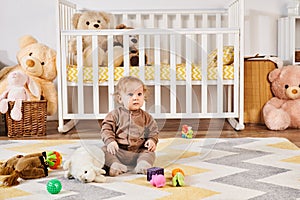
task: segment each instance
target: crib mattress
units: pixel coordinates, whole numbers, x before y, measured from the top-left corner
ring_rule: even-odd
[[[78,79],[78,70],[76,65],[69,65],[67,68],[67,79],[69,82],[73,82],[77,83]],[[223,65],[223,80],[233,80],[234,76],[234,69],[233,64],[229,65]],[[93,83],[93,67],[83,67],[83,83]],[[176,67],[176,78],[179,82],[186,79],[186,69],[185,64],[178,64]],[[171,69],[169,65],[163,64],[160,67],[160,80],[170,80],[170,75]],[[196,65],[192,65],[192,81],[200,81],[202,78],[201,67]],[[108,67],[99,67],[98,69],[99,83],[104,82],[108,80]],[[155,80],[155,66],[145,66],[145,80]],[[207,80],[217,80],[217,73],[218,67],[209,67],[207,73],[208,75]],[[117,81],[123,76],[124,72],[124,67],[114,67],[114,80]],[[131,66],[129,71],[130,75],[139,77],[140,68],[135,66]]]

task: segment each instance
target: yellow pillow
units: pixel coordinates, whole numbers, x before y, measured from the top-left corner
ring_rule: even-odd
[[[223,65],[229,65],[233,63],[234,61],[234,47],[232,46],[224,46],[223,49]],[[216,67],[217,65],[217,49],[214,49],[208,56],[208,66],[211,67]]]

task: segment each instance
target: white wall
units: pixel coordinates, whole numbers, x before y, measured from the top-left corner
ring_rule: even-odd
[[[0,25],[1,29],[0,46],[0,61],[11,65],[16,63],[16,54],[18,50],[18,40],[22,35],[31,34],[39,40],[53,48],[56,48],[56,1],[50,0],[0,0]],[[286,7],[289,0],[245,0],[245,55],[252,55],[257,53],[273,55],[277,55],[277,18],[287,14]],[[211,7],[220,7],[224,4],[224,0],[172,0],[153,0],[149,1],[131,0],[124,1],[122,0],[114,0],[110,1],[104,0],[91,1],[83,0],[75,0],[73,1],[90,8],[98,7],[104,10],[119,9],[136,9],[134,8],[148,9],[164,7],[179,9],[184,8],[201,8],[202,6]]]

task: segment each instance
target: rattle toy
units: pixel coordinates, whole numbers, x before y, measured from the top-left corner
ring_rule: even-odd
[[[191,139],[193,136],[193,132],[192,127],[187,125],[183,125],[182,128],[181,134],[182,132],[182,138],[186,138]]]
[[[179,186],[184,186],[184,174],[183,170],[179,168],[176,168],[172,170],[172,183],[174,187]]]
[[[61,154],[56,151],[49,151],[51,152],[47,152],[47,156],[46,161],[48,164],[50,169],[56,169],[60,167],[62,163],[62,158]]]

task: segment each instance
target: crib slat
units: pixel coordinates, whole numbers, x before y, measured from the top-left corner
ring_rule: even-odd
[[[68,103],[67,87],[61,87],[64,86],[62,85],[67,86],[67,70],[66,65],[67,67],[66,59],[60,59],[61,61],[61,66],[64,66],[57,69],[62,71],[58,74],[62,74],[60,79],[58,79],[58,96],[61,90],[62,92],[62,103],[60,102],[57,103],[60,105],[64,105],[64,106],[58,106],[58,109],[63,109],[59,111],[61,112],[59,113],[67,114],[68,112],[68,106],[65,106],[69,104]],[[66,58],[66,45],[62,45],[61,48],[61,52],[62,52],[61,56],[62,58]],[[62,37],[62,44],[65,44],[66,42],[66,37]],[[62,124],[59,126],[62,127]],[[61,79],[61,83],[60,82]]]
[[[77,87],[78,91],[78,113],[80,114],[84,114],[84,99],[83,82],[83,66],[82,51],[83,47],[82,46],[82,36],[77,36],[77,61],[78,79],[78,83]]]
[[[203,115],[207,114],[207,104],[208,106],[207,99],[207,66],[208,68],[207,59],[208,44],[207,46],[208,37],[207,34],[202,34],[201,37],[201,71],[202,73],[201,78],[202,82],[201,93],[201,113],[205,114]]]
[[[177,113],[176,112],[176,101],[177,97],[176,86],[176,55],[175,51],[176,47],[176,36],[172,34],[171,36],[170,34],[170,82],[171,80],[170,87],[170,112],[173,114]]]
[[[108,35],[107,37],[108,47],[108,51],[107,49],[108,55],[108,108],[110,112],[114,107],[113,95],[112,95],[114,92],[114,69],[113,46],[113,35]]]
[[[217,95],[218,93],[217,102],[217,112],[218,114],[223,113],[223,34],[217,34],[217,42],[216,40],[217,46],[217,66],[218,70],[217,77]]]
[[[99,78],[98,69],[99,64],[98,61],[98,37],[97,35],[93,35],[92,38],[92,46],[93,52],[92,50],[93,56],[93,112],[94,114],[98,114],[99,112],[99,91],[98,82]]]
[[[221,18],[221,14],[216,14],[216,28],[221,28],[222,24]]]
[[[147,62],[145,60],[145,36],[143,35],[139,35],[139,77],[144,83],[145,81],[145,64],[143,63]]]
[[[130,64],[129,59],[129,38],[127,34],[123,35],[123,58],[124,72],[124,76],[128,76],[129,74],[129,62]]]
[[[155,96],[155,113],[157,114],[161,113],[161,111],[159,105],[161,105],[161,88],[160,81],[161,83],[160,76],[160,35],[155,35],[154,38],[154,55],[155,73],[155,92],[154,90]]]
[[[237,113],[239,109],[238,107],[238,103],[236,103],[240,101],[238,99],[240,96],[239,87],[236,87],[241,84],[239,80],[240,80],[239,73],[239,68],[243,66],[240,66],[240,62],[242,62],[239,57],[240,48],[239,43],[239,38],[237,34],[235,34],[234,50],[234,99],[234,113]],[[241,105],[244,102],[240,102]],[[243,90],[244,86],[242,89]],[[241,112],[243,112],[242,110]]]
[[[203,15],[202,13],[202,26],[200,27],[204,28],[207,28],[208,26],[208,16],[205,12]]]
[[[191,77],[192,77],[191,71],[192,65],[191,66],[192,58],[191,56],[192,50],[191,51],[192,46],[191,35],[186,35],[186,113],[192,113],[192,85],[192,81]]]

